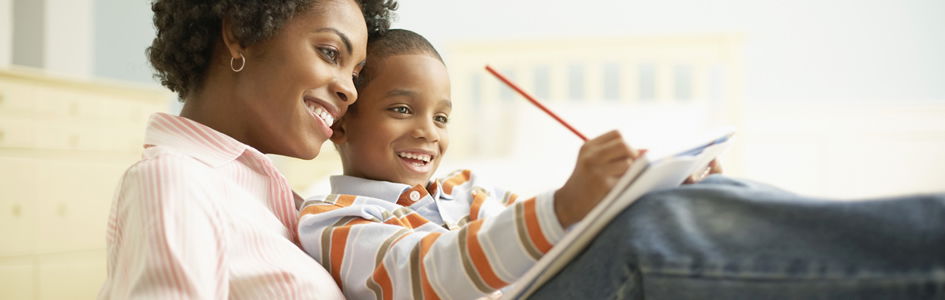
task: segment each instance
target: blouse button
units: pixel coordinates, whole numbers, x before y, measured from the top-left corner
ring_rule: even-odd
[[[412,201],[418,201],[420,198],[420,193],[417,191],[415,190],[410,192],[409,197]]]

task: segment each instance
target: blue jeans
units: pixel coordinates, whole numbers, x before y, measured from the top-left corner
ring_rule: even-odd
[[[714,175],[700,183],[646,195],[621,213],[576,259],[533,295],[533,299],[945,299],[945,195],[921,195],[864,201],[835,201],[805,197],[762,185]]]

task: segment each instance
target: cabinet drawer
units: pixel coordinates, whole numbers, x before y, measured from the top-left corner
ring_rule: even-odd
[[[77,115],[79,104],[76,100],[76,94],[68,89],[62,90],[43,85],[38,85],[33,99],[28,99],[34,101],[34,114],[38,116],[56,118],[65,118]]]
[[[120,152],[139,153],[142,148],[144,137],[145,121],[132,122],[128,121],[93,121],[74,119],[44,119],[11,116],[0,119],[0,148],[21,149],[70,150]]]
[[[99,250],[49,255],[40,255],[36,257],[37,289],[37,299],[95,299],[106,277],[106,265],[104,248]]]
[[[36,143],[35,140],[36,135],[35,130],[31,125],[32,122],[19,118],[9,117],[0,118],[0,148],[33,148]]]
[[[126,160],[118,159],[106,162],[98,161],[83,162],[79,157],[71,159],[65,158],[61,160],[37,160],[33,164],[38,176],[40,189],[37,193],[36,212],[37,218],[35,248],[35,253],[49,253],[104,248],[105,243],[106,225],[114,192],[125,169],[133,163],[133,159]]]
[[[3,195],[0,199],[0,236],[4,240],[0,244],[0,257],[14,256],[32,254],[34,247],[34,237],[36,232],[35,219],[36,215],[35,206],[38,196],[37,176],[31,160],[18,158],[0,157],[0,181],[0,191]]]
[[[23,257],[21,258],[0,258],[0,299],[34,299],[35,284],[34,280],[35,276],[35,269],[32,257]]]
[[[29,87],[24,85],[18,85],[7,82],[0,81],[0,113],[29,113],[35,111],[34,103],[31,99],[35,98],[35,89]]]
[[[167,111],[171,98],[167,95],[96,95],[97,98],[105,109],[101,110],[100,119],[122,122],[143,122],[147,120],[152,113]]]

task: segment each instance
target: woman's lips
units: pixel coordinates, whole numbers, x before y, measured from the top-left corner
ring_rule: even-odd
[[[306,99],[305,98],[304,103],[306,108],[309,114],[320,123],[324,133],[329,137],[333,134],[331,127],[335,120],[334,116],[333,116],[321,105],[312,100]]]

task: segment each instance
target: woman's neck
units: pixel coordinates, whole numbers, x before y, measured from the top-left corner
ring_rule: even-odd
[[[179,115],[197,122],[229,136],[245,144],[252,146],[249,136],[244,125],[249,123],[242,119],[242,114],[238,114],[237,104],[232,102],[233,98],[227,96],[223,93],[216,93],[209,88],[199,89],[192,97],[187,98]]]

